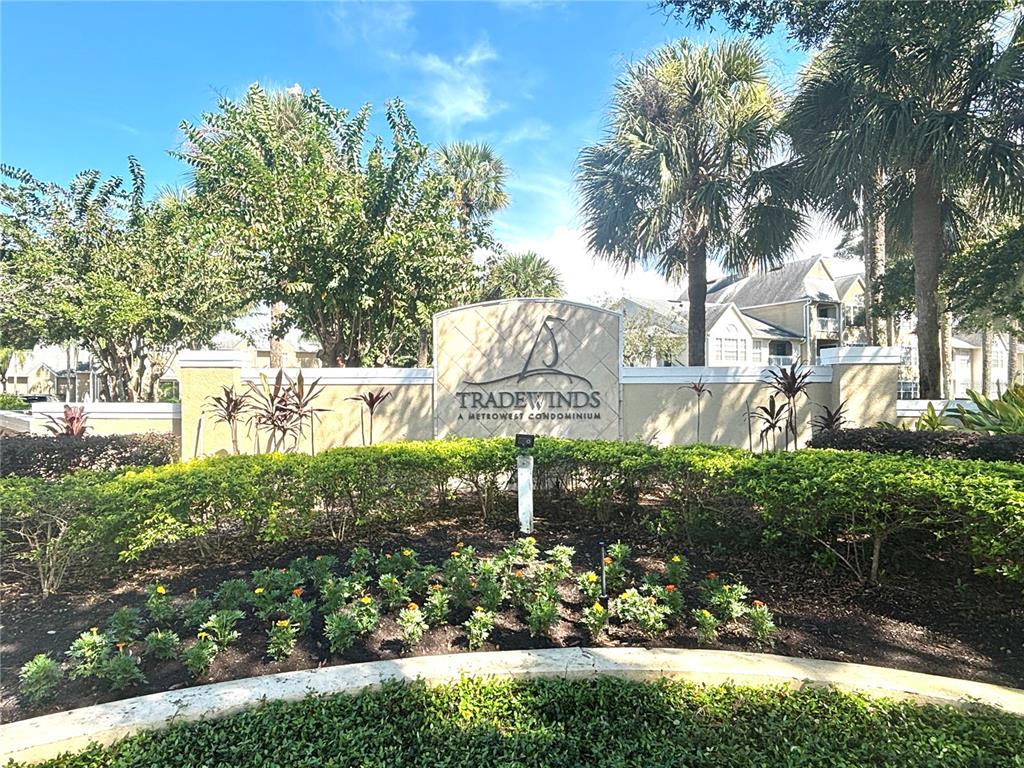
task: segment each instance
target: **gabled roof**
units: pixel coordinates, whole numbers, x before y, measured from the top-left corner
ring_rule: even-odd
[[[839,298],[835,282],[821,256],[787,263],[775,269],[742,277],[733,276],[723,279],[709,288],[708,300],[720,303],[736,303],[739,308],[808,300],[838,302]],[[826,278],[818,278],[813,273],[818,265],[828,274]]]
[[[836,278],[835,283],[838,296],[841,298],[846,295],[850,287],[859,281],[863,282],[863,278],[858,274],[852,274]]]
[[[786,330],[776,325],[765,322],[750,315],[741,312],[751,329],[751,333],[754,338],[760,338],[802,341],[803,337]]]

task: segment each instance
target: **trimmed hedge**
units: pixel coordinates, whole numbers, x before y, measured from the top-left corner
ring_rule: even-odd
[[[968,710],[903,702],[816,688],[707,686],[669,680],[641,683],[606,677],[593,680],[484,680],[473,678],[434,688],[418,683],[390,683],[354,696],[334,695],[286,703],[277,702],[218,720],[171,724],[168,730],[138,734],[106,748],[94,744],[78,755],[66,755],[42,764],[46,768],[99,768],[215,766],[388,766],[543,766],[547,768],[601,766],[872,766],[900,768],[1020,765],[1020,748],[1024,741],[1024,720],[985,707]]]
[[[711,530],[734,547],[757,537],[804,549],[811,547],[864,580],[876,578],[887,544],[908,531],[923,531],[946,547],[972,557],[979,571],[1024,580],[1024,467],[1012,464],[811,449],[758,455],[729,447],[678,446],[661,449],[648,444],[538,439],[534,450],[539,514],[566,512],[606,521],[613,514],[636,515],[664,534],[689,536]],[[186,541],[204,556],[218,550],[327,534],[339,539],[377,526],[428,522],[442,517],[456,494],[473,499],[486,519],[511,512],[513,500],[504,490],[514,471],[516,453],[511,439],[460,439],[332,449],[315,456],[288,454],[222,457],[111,473],[81,471],[55,482],[23,477],[0,480],[3,531],[41,572],[70,549],[98,565],[136,559],[150,550]]]
[[[77,437],[37,435],[24,435],[0,437],[0,476],[57,478],[84,469],[111,470],[129,467],[166,465],[177,461],[179,454],[179,439],[173,434],[148,433],[121,435],[88,435]]]
[[[824,431],[814,434],[808,447],[866,451],[873,453],[907,453],[922,457],[970,459],[1024,463],[1024,435],[1016,434],[991,435],[963,430],[923,430],[919,431],[879,428],[858,428]]]

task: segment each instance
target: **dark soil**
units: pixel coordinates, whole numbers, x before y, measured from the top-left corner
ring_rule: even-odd
[[[678,551],[688,556],[697,578],[707,569],[744,583],[773,610],[778,628],[774,653],[792,656],[865,663],[1019,687],[1024,686],[1024,611],[1020,591],[992,581],[971,576],[952,564],[903,562],[886,574],[884,585],[866,589],[840,571],[830,572],[757,552],[675,546],[637,528],[622,525],[582,528],[576,524],[539,523],[536,535],[542,551],[560,543],[576,547],[576,569],[598,568],[599,542],[621,540],[631,545],[640,570],[660,570],[665,559]],[[512,526],[453,522],[414,530],[380,532],[371,539],[338,547],[326,541],[295,545],[235,560],[196,565],[151,565],[126,573],[70,584],[66,593],[42,600],[25,584],[4,583],[0,654],[0,719],[7,721],[154,692],[257,675],[354,662],[396,658],[402,654],[394,614],[384,616],[378,629],[339,658],[332,656],[315,631],[301,637],[292,656],[274,663],[265,656],[266,623],[250,617],[240,624],[241,640],[218,655],[207,678],[194,682],[179,661],[142,661],[147,684],[116,694],[96,679],[63,680],[56,701],[46,706],[26,707],[17,698],[17,668],[37,653],[46,652],[61,660],[72,641],[91,626],[104,626],[115,608],[144,603],[147,584],[162,583],[183,602],[195,587],[200,596],[210,596],[220,582],[265,566],[283,566],[295,556],[334,553],[344,561],[351,546],[363,542],[376,552],[412,546],[424,562],[442,562],[458,540],[475,547],[479,555],[492,555],[515,538]],[[564,585],[560,621],[549,638],[531,638],[521,616],[510,608],[500,614],[486,649],[497,650],[581,645],[585,640],[579,618],[581,596],[574,586]],[[601,644],[697,647],[694,629],[682,625],[650,639],[612,623]],[[464,628],[453,624],[429,630],[415,655],[452,653],[467,650]],[[717,648],[732,650],[753,650],[743,627],[723,628]],[[699,605],[691,584],[685,591],[688,606]],[[174,628],[183,639],[194,635],[178,624]]]

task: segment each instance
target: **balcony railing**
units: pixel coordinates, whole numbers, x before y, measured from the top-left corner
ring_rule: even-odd
[[[797,362],[797,357],[794,355],[768,355],[768,366],[773,367],[781,366],[783,367],[787,367]]]
[[[837,318],[819,316],[815,318],[815,329],[820,334],[838,334],[839,330],[839,322]]]

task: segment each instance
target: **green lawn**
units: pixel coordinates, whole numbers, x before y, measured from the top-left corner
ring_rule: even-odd
[[[217,721],[178,725],[167,731],[136,736],[108,749],[96,747],[46,764],[66,768],[110,766],[355,766],[368,767],[613,766],[692,768],[698,766],[900,766],[1024,766],[1024,720],[986,710],[969,711],[896,702],[825,690],[794,690],[783,687],[700,687],[680,682],[634,683],[607,678],[588,682],[467,680],[438,688],[395,684],[354,697],[336,696],[272,705]]]

